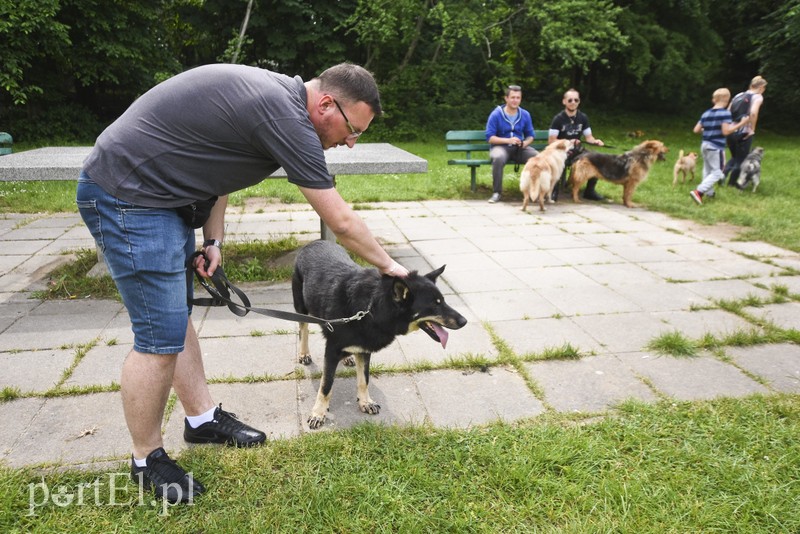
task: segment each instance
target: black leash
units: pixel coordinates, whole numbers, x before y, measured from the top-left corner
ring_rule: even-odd
[[[204,287],[212,297],[189,299],[190,304],[200,306],[227,306],[236,316],[244,316],[250,312],[291,321],[318,324],[333,332],[333,324],[343,324],[360,320],[370,313],[370,309],[359,311],[353,317],[334,319],[324,319],[313,316],[273,309],[252,307],[250,302],[245,293],[231,283],[226,276],[221,265],[217,267],[210,279],[213,287],[208,283],[207,279],[201,276],[194,267],[194,262],[197,257],[204,257],[208,266],[208,260],[202,251],[196,251],[186,262],[187,270],[194,275],[202,287]],[[237,303],[231,299],[231,293],[235,294],[242,303]]]

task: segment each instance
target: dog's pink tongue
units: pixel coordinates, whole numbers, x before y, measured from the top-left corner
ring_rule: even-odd
[[[448,332],[438,324],[431,322],[430,324],[434,331],[437,335],[443,348],[446,348],[446,346],[449,336]]]

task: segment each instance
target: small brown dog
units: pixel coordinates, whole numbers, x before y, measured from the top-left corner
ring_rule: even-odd
[[[552,193],[564,169],[568,154],[575,144],[575,140],[557,140],[550,144],[536,156],[529,159],[523,169],[520,179],[520,190],[523,194],[523,200],[522,211],[526,211],[530,199],[538,202],[541,211],[545,211],[544,202],[552,203]]]
[[[681,173],[681,184],[685,183],[688,174],[691,174],[690,181],[694,181],[695,175],[696,162],[698,155],[694,152],[690,152],[684,156],[684,152],[681,148],[679,155],[673,169],[673,181],[672,183],[673,187],[677,184],[678,176]]]
[[[611,155],[594,152],[585,152],[573,163],[571,175],[573,201],[579,203],[578,193],[582,185],[591,178],[596,177],[623,186],[623,202],[626,207],[634,207],[631,201],[632,196],[638,185],[646,179],[653,164],[656,160],[664,160],[668,149],[660,140],[647,140],[621,155]]]

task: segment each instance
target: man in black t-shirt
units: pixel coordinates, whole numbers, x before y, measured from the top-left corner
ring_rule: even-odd
[[[578,91],[574,89],[569,89],[564,94],[562,102],[565,109],[557,114],[552,120],[549,131],[548,144],[560,139],[579,140],[583,136],[586,143],[599,146],[604,146],[603,141],[594,137],[586,114],[578,110],[580,99]],[[592,178],[588,182],[582,197],[589,200],[604,200],[604,197],[595,191],[598,178]],[[567,167],[572,163],[571,159],[567,160]],[[562,183],[566,172],[566,166],[562,178]]]

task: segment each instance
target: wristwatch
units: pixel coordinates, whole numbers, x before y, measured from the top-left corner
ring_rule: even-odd
[[[222,247],[222,242],[216,239],[208,239],[203,242],[203,248],[209,247],[210,246],[214,246],[221,249]]]

